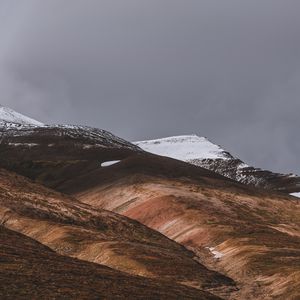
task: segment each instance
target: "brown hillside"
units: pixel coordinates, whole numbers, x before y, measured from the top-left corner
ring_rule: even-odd
[[[79,203],[78,201],[31,182],[22,177],[0,169],[0,223],[6,227],[24,234],[48,246],[60,254],[105,265],[127,273],[170,281],[176,281],[184,284],[217,292],[230,292],[235,288],[232,280],[218,273],[209,270],[194,259],[195,254],[159,233],[137,222],[111,212],[100,209],[94,209],[88,205]]]
[[[256,296],[260,299],[298,299],[300,287],[300,201],[295,198],[246,187],[199,168],[188,165],[178,161],[161,157],[139,155],[107,168],[102,168],[61,184],[60,189],[73,195],[78,199],[95,207],[107,209],[135,219],[193,250],[205,265],[225,273],[237,281],[241,289],[238,299],[252,299]]]

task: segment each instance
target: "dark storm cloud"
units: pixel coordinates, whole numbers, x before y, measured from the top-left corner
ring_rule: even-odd
[[[66,0],[20,1],[0,1],[0,102],[45,122],[77,123],[86,124],[107,129],[127,139],[135,140],[190,133],[204,135],[250,163],[274,170],[300,172],[299,160],[300,142],[298,135],[300,124],[300,17],[300,1],[296,0],[228,0],[224,1],[210,0]]]

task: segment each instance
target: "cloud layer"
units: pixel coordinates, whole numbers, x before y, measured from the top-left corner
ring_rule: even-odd
[[[300,20],[299,16],[300,4],[299,0],[254,0],[250,1],[232,0],[223,1],[211,0],[126,0],[64,0],[30,0],[21,2],[16,0],[0,1],[0,103],[11,107],[45,122],[75,123],[86,124],[107,129],[127,139],[135,140],[182,134],[194,133],[206,136],[249,163],[273,170],[300,172],[299,156],[300,150],[300,140],[298,136],[300,125]]]

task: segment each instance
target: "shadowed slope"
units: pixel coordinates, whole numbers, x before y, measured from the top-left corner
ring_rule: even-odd
[[[127,275],[103,266],[98,265],[59,255],[43,245],[21,234],[12,231],[0,226],[0,299],[7,299],[104,299],[209,299],[220,299],[210,294],[194,289],[182,286],[144,278]]]

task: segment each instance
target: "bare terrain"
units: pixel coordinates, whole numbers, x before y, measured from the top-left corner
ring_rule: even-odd
[[[173,299],[177,298],[188,299],[220,299],[208,293],[182,286],[136,276],[130,276],[107,267],[59,255],[45,246],[23,235],[0,226],[0,299],[131,299]]]
[[[229,293],[236,289],[233,281],[219,273],[208,269],[195,259],[195,254],[182,246],[138,222],[108,211],[91,207],[76,200],[29,181],[22,177],[4,170],[0,170],[0,223],[7,228],[19,232],[32,238],[49,247],[59,254],[107,266],[130,274],[159,279],[170,282],[175,282],[217,293]]]
[[[231,166],[210,164],[204,168],[181,161],[148,153],[138,147],[103,130],[80,126],[51,126],[26,124],[4,123],[0,126],[0,235],[1,243],[0,294],[3,299],[67,298],[90,299],[99,297],[111,299],[216,299],[263,299],[300,300],[300,199],[289,195],[298,184],[298,178],[262,174],[257,170],[257,176],[267,176],[274,186],[270,188],[249,184],[253,171],[245,169],[245,184],[222,176],[223,172],[230,172]],[[237,168],[233,165],[233,174]]]
[[[100,169],[74,180],[75,184],[62,185],[62,189],[67,193],[71,194],[79,200],[93,206],[110,210],[137,220],[146,225],[162,233],[171,239],[187,247],[193,251],[204,265],[224,273],[232,278],[237,282],[240,289],[239,294],[231,297],[241,299],[252,299],[256,296],[260,299],[298,299],[300,287],[300,204],[299,199],[281,194],[272,193],[247,187],[224,179],[197,167],[191,167],[183,163],[170,159],[159,157],[136,156],[110,167],[110,171]]]

